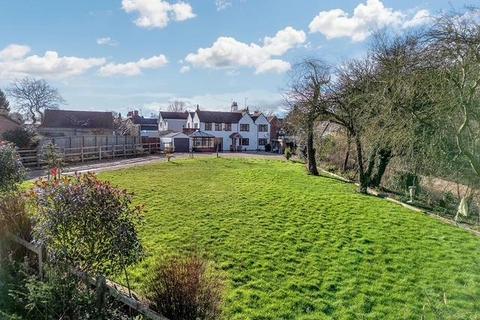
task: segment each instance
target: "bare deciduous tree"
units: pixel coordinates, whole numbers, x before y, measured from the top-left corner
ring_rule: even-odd
[[[169,105],[167,110],[170,112],[182,112],[186,111],[186,108],[187,104],[183,101],[175,100]]]
[[[357,162],[360,186],[359,191],[362,193],[367,193],[367,189],[370,181],[370,177],[373,170],[374,158],[370,157],[368,161],[365,161],[365,149],[362,140],[369,119],[375,112],[372,110],[376,104],[373,95],[375,84],[375,67],[373,62],[367,58],[362,60],[353,60],[338,68],[336,80],[332,90],[331,103],[327,108],[322,110],[323,115],[328,117],[330,121],[344,127],[356,146]],[[372,155],[377,154],[374,151]]]
[[[295,65],[290,74],[290,80],[288,92],[286,94],[287,103],[290,107],[291,118],[299,129],[303,131],[306,137],[306,147],[307,167],[309,174],[315,175],[319,175],[316,163],[314,143],[314,130],[315,124],[323,110],[327,108],[327,96],[328,86],[330,82],[330,68],[323,61],[314,59],[307,59]]]
[[[38,120],[43,121],[43,117],[45,109],[58,109],[61,105],[65,103],[64,99],[61,97],[56,88],[52,87],[44,80],[27,77],[20,80],[15,80],[8,90],[9,95],[15,99],[16,106],[20,112],[24,114],[26,118],[32,122],[32,124],[36,124]]]
[[[9,102],[6,97],[3,91],[0,88],[0,112],[3,111],[9,112],[10,111]]]
[[[446,134],[454,136],[459,154],[466,158],[476,174],[480,178],[480,23],[478,19],[479,9],[472,9],[461,15],[457,14],[446,14],[438,18],[428,34],[431,59],[436,62],[435,67],[440,70],[444,80],[450,85],[448,100],[444,104],[440,104],[439,114],[449,117],[450,123],[454,125],[454,132],[445,132]]]

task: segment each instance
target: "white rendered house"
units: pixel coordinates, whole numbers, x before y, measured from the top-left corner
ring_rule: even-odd
[[[186,125],[186,130],[191,131],[199,130],[215,137],[215,143],[219,151],[249,151],[264,150],[270,139],[270,125],[267,118],[261,113],[250,114],[248,110],[242,111],[223,112],[217,111],[202,111],[198,106],[195,111],[188,114]],[[197,138],[197,144],[202,142]],[[205,143],[210,143],[207,138]]]
[[[183,130],[186,126],[188,114],[188,112],[170,112],[160,111],[159,115],[158,126],[158,130],[161,132],[167,131],[176,132],[183,132]]]

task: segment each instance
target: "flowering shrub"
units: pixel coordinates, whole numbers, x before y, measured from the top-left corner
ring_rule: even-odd
[[[37,211],[35,215],[34,239],[46,245],[50,259],[57,263],[66,263],[93,274],[98,273],[106,274],[117,273],[126,267],[138,261],[142,253],[142,247],[137,236],[136,223],[140,221],[141,206],[132,207],[132,195],[126,191],[113,187],[110,183],[101,181],[93,173],[68,177],[66,176],[53,180],[38,180],[32,192]]]
[[[21,162],[20,158],[13,145],[5,142],[0,141],[0,192],[16,190],[18,183],[22,182],[25,176],[25,169]]]

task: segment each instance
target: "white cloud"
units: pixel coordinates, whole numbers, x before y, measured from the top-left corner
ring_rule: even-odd
[[[291,66],[288,62],[278,59],[270,59],[261,64],[256,67],[256,73],[258,74],[271,72],[278,73],[283,73],[289,70],[290,70]]]
[[[232,1],[230,0],[215,0],[215,4],[218,12],[225,9],[231,6],[232,5]]]
[[[427,23],[431,22],[433,18],[428,10],[423,9],[416,12],[416,13],[410,20],[406,20],[401,27],[406,28],[411,28],[426,24]]]
[[[105,58],[82,58],[70,56],[60,56],[56,51],[46,51],[43,56],[35,55],[26,56],[31,51],[30,47],[23,45],[12,44],[0,51],[0,79],[11,79],[24,76],[37,76],[45,78],[65,78],[82,74],[90,69],[105,64]]]
[[[185,61],[195,67],[220,69],[221,68],[229,68],[248,67],[255,68],[256,73],[272,72],[281,73],[290,69],[290,63],[279,59],[273,59],[273,57],[278,57],[283,55],[289,50],[306,41],[306,36],[304,32],[296,30],[291,27],[287,27],[281,30],[273,37],[265,37],[262,46],[254,43],[248,44],[238,41],[231,37],[219,37],[210,48],[199,48],[196,53],[191,53],[186,56]]]
[[[180,73],[186,73],[190,71],[190,66],[182,66],[180,69]]]
[[[96,40],[96,43],[99,45],[113,46],[117,46],[118,44],[118,42],[114,40],[110,37],[101,37]]]
[[[121,64],[110,63],[100,68],[100,74],[103,76],[112,76],[117,75],[132,76],[141,74],[143,69],[157,69],[167,64],[168,62],[167,58],[163,55],[157,55],[147,59],[143,58],[135,62],[119,63]]]
[[[11,44],[7,46],[7,47],[0,51],[0,60],[11,60],[20,59],[27,55],[31,50],[32,49],[28,46],[16,44]]]
[[[190,19],[196,16],[193,12],[191,5],[185,2],[179,2],[174,4],[161,0],[122,0],[122,7],[125,12],[129,13],[137,11],[138,13],[138,18],[134,21],[137,26],[145,28],[165,28],[171,20],[178,21],[182,21]]]
[[[329,39],[344,37],[348,37],[355,41],[363,41],[370,35],[373,30],[387,27],[402,28],[413,27],[428,22],[426,18],[430,13],[426,10],[420,10],[411,18],[406,14],[401,11],[396,11],[391,8],[386,8],[381,0],[367,0],[366,3],[361,3],[354,9],[353,16],[341,9],[335,9],[327,11],[321,11],[312,21],[309,26],[310,33],[321,33]]]
[[[237,101],[240,106],[243,107],[245,103],[245,99],[251,111],[257,110],[283,112],[285,107],[284,108],[283,98],[280,93],[263,90],[247,90],[245,91],[219,93],[207,93],[199,95],[188,96],[184,96],[172,94],[158,99],[152,99],[142,104],[142,107],[151,111],[165,110],[171,102],[177,100],[186,102],[190,109],[193,109],[198,103],[201,110],[224,111],[230,111],[232,101]]]

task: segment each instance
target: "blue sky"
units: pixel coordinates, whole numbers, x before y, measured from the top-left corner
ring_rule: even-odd
[[[288,72],[290,65],[303,57],[319,57],[331,63],[337,63],[364,53],[372,29],[386,27],[400,32],[427,23],[432,15],[441,10],[460,9],[467,5],[474,5],[476,1],[416,0],[389,1],[371,0],[339,1],[313,0],[162,0],[92,0],[76,1],[54,0],[2,0],[0,14],[0,87],[7,87],[12,79],[28,76],[44,78],[58,89],[67,102],[66,109],[113,110],[124,113],[128,110],[139,109],[146,115],[166,108],[170,101],[180,99],[205,109],[228,110],[232,99],[262,110],[280,110]]]

